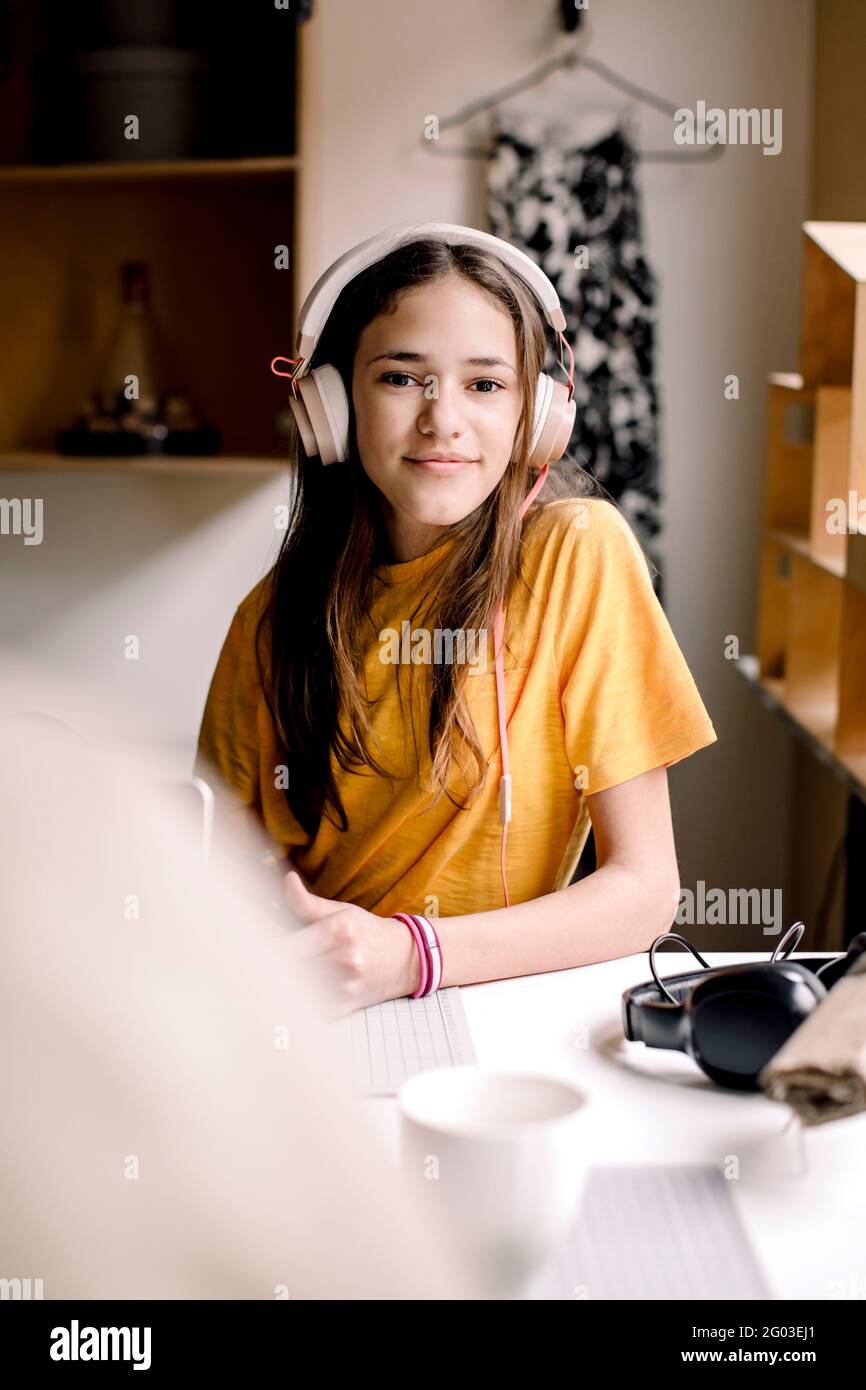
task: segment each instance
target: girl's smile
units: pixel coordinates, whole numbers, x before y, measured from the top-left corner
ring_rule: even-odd
[[[422,458],[404,458],[404,461],[427,472],[440,476],[449,476],[463,468],[469,466],[472,460],[453,457],[426,456]]]

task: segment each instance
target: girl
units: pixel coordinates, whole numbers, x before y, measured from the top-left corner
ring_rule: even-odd
[[[627,521],[578,465],[561,461],[534,480],[530,459],[546,346],[543,307],[502,243],[461,228],[439,235],[405,228],[403,240],[344,281],[306,366],[333,364],[348,401],[346,460],[327,464],[310,455],[309,426],[297,443],[297,480],[288,527],[275,565],[237,608],[211,683],[199,737],[200,772],[215,771],[284,853],[285,899],[306,928],[291,937],[290,949],[321,980],[338,1013],[441,987],[568,968],[643,951],[673,920],[680,888],[665,769],[717,737],[652,585],[646,559]],[[513,808],[506,854],[497,772],[507,756],[513,771]],[[494,625],[500,598],[506,606],[501,645],[506,752],[500,734]],[[597,868],[571,883],[591,825]],[[521,513],[534,482],[544,491]]]

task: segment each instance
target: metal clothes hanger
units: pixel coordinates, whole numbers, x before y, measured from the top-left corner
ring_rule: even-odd
[[[455,128],[476,116],[541,83],[555,70],[585,68],[597,74],[602,80],[645,105],[673,118],[680,107],[618,74],[601,60],[589,56],[586,52],[588,39],[584,37],[556,56],[546,60],[524,77],[502,86],[487,95],[469,103],[456,112],[439,120],[438,131]],[[636,150],[636,159],[654,162],[708,162],[722,158],[727,146],[721,142],[699,150],[687,149],[678,154],[669,150]],[[482,146],[440,145],[438,140],[432,140],[422,133],[420,142],[428,154],[445,157],[489,159],[496,153],[496,144]]]

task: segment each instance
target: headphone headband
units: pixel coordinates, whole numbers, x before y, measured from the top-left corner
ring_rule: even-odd
[[[468,243],[493,252],[511,267],[538,297],[549,325],[557,332],[565,330],[566,322],[555,287],[542,269],[525,253],[496,236],[457,224],[430,222],[394,226],[358,244],[336,260],[319,278],[305,300],[299,315],[296,351],[304,364],[299,370],[298,377],[306,374],[309,363],[328,318],[341,291],[355,276],[402,244],[429,236],[438,238],[449,244]]]

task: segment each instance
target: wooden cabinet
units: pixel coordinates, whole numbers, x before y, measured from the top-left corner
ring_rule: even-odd
[[[237,150],[230,110],[222,112],[215,138],[232,153],[191,158],[109,163],[34,163],[39,62],[45,7],[13,3],[15,61],[9,80],[0,89],[0,290],[0,466],[69,469],[111,466],[111,461],[63,457],[54,451],[58,431],[71,425],[93,387],[94,368],[119,309],[119,267],[126,260],[145,261],[150,266],[153,311],[202,417],[221,431],[222,450],[219,458],[183,459],[156,456],[115,460],[113,466],[164,469],[280,467],[286,444],[274,422],[286,399],[268,368],[273,356],[292,352],[294,339],[297,185],[301,159],[295,120],[302,36],[289,13],[283,13],[285,92],[270,110],[285,110],[286,131],[267,128],[257,143],[252,125],[243,127],[249,148]],[[255,61],[266,62],[262,45],[237,56],[239,96],[256,87]]]
[[[764,518],[758,617],[758,680],[765,693],[811,738],[818,749],[844,772],[861,795],[866,794],[866,223],[804,223],[804,271],[799,374],[770,377]]]

